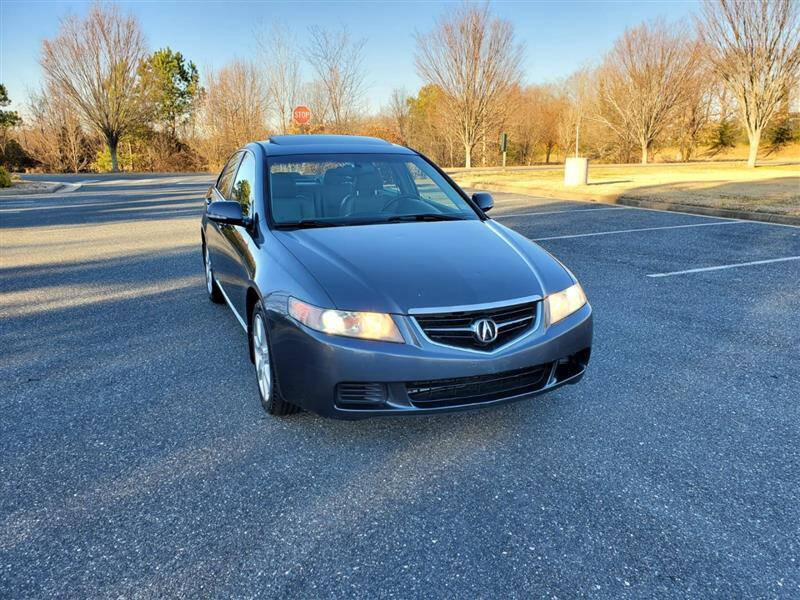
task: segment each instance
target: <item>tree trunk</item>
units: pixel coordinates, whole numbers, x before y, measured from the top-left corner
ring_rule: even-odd
[[[548,144],[546,146],[546,163],[549,164],[552,150],[552,146]]]
[[[641,145],[641,164],[647,164],[648,162],[648,145],[650,145],[646,142],[642,142]]]
[[[748,161],[747,166],[753,169],[756,165],[758,151],[760,142],[761,130],[755,130],[751,132],[748,127],[749,149]]]
[[[118,141],[116,138],[108,137],[107,142],[111,158],[112,166],[112,172],[119,172],[118,164],[117,151]]]
[[[465,144],[465,168],[471,168],[471,148],[469,144]]]

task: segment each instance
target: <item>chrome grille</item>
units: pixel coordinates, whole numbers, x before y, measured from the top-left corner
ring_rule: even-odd
[[[479,310],[414,315],[414,319],[425,334],[431,341],[451,346],[476,350],[490,351],[508,343],[521,336],[535,326],[536,322],[538,301]],[[497,338],[489,343],[480,343],[472,327],[477,320],[489,318],[497,324]]]

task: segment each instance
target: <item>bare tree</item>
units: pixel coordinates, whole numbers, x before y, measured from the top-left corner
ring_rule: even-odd
[[[198,127],[198,140],[200,151],[211,169],[221,166],[222,162],[240,146],[253,140],[266,138],[267,106],[264,87],[260,72],[252,63],[237,60],[216,71],[209,72],[206,78],[205,94],[201,108]]]
[[[512,23],[490,16],[488,5],[478,6],[465,3],[439,20],[433,30],[427,34],[416,34],[417,47],[415,58],[417,72],[424,81],[441,89],[451,117],[455,122],[458,137],[464,147],[466,167],[471,167],[471,155],[475,144],[479,141],[487,123],[520,79],[520,65],[523,49],[514,39]]]
[[[304,104],[309,108],[312,114],[312,120],[310,124],[303,126],[301,130],[313,132],[319,132],[324,131],[325,125],[329,120],[330,112],[330,104],[326,86],[320,80],[315,80],[302,85],[302,96]]]
[[[86,168],[92,160],[97,147],[96,141],[89,138],[81,125],[80,118],[71,104],[51,90],[46,88],[37,93],[31,93],[29,97],[28,110],[29,118],[19,136],[19,140],[25,151],[48,171],[58,172],[69,171],[76,173]]]
[[[511,132],[511,139],[522,163],[531,164],[537,151],[537,147],[541,145],[545,155],[545,161],[549,162],[554,150],[559,144],[559,126],[564,117],[565,102],[559,90],[551,85],[532,85],[514,92],[505,103],[510,109],[507,122]]]
[[[48,101],[50,97],[44,89],[40,93],[29,92],[28,108],[25,126],[19,133],[19,140],[24,150],[46,170],[53,172],[63,171],[64,169],[59,139],[61,116],[53,108],[52,104]]]
[[[510,153],[520,164],[531,165],[534,159],[535,149],[540,140],[541,129],[538,114],[538,104],[535,100],[535,91],[532,87],[522,88],[515,85],[505,102],[508,108],[506,120],[503,125],[503,131],[509,133]]]
[[[288,133],[293,108],[297,106],[302,88],[300,65],[300,58],[297,41],[284,24],[275,23],[265,36],[257,32],[256,39],[265,73],[265,87],[268,100],[273,116],[273,121],[280,133],[284,134]]]
[[[748,167],[755,167],[762,132],[790,89],[797,84],[800,67],[800,23],[798,19],[800,8],[796,0],[705,0],[700,27],[701,36],[708,49],[708,54],[715,70],[736,99],[743,124],[747,130],[749,145]]]
[[[137,68],[146,51],[144,39],[136,19],[131,16],[123,16],[116,7],[97,3],[91,7],[85,19],[70,16],[62,21],[59,33],[53,40],[43,40],[40,60],[47,81],[55,93],[63,95],[73,104],[85,120],[103,136],[111,154],[112,170],[118,170],[117,149],[120,138],[139,120],[140,98],[137,88]]]
[[[641,149],[641,163],[646,164],[648,160],[648,153],[656,139],[661,135],[685,98],[686,90],[685,82],[698,66],[699,52],[696,44],[691,42],[682,27],[670,27],[659,20],[626,31],[616,42],[612,50],[607,55],[599,71],[600,119],[621,137],[632,136],[638,143]]]
[[[410,113],[409,96],[404,88],[395,88],[391,95],[387,112],[395,129],[396,134],[402,145],[409,145]]]
[[[684,81],[685,97],[674,123],[675,134],[674,138],[679,147],[681,160],[688,161],[694,156],[701,133],[710,120],[714,101],[713,88],[716,83],[714,76],[708,69],[701,66]]]
[[[541,123],[540,132],[540,137],[545,153],[545,162],[549,163],[553,153],[560,143],[560,125],[566,118],[568,103],[561,90],[551,85],[537,87],[539,103],[539,118]]]
[[[582,67],[567,78],[561,86],[561,96],[564,104],[561,118],[558,124],[558,131],[559,143],[565,155],[574,148],[575,158],[580,156],[580,148],[581,132],[590,111],[593,99],[592,92],[592,73],[588,67]]]
[[[361,109],[365,88],[365,73],[363,67],[363,59],[365,40],[353,40],[347,29],[343,28],[335,32],[312,26],[309,30],[310,40],[307,50],[308,59],[326,93],[327,103],[335,130],[344,131]]]

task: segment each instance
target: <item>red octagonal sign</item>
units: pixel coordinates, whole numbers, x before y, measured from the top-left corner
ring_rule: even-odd
[[[311,112],[309,108],[303,105],[301,105],[294,108],[293,113],[293,118],[296,123],[300,125],[307,124],[311,119]]]

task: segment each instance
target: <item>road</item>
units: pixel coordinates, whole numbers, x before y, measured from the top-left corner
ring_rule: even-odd
[[[0,597],[598,597],[800,597],[800,259],[800,228],[636,209],[498,194],[493,216],[541,244],[572,268],[582,282],[595,311],[595,343],[590,369],[581,383],[529,401],[454,415],[341,422],[304,413],[288,418],[268,418],[260,407],[244,334],[228,308],[207,301],[202,274],[198,221],[209,176],[98,176],[71,193],[0,200]]]

